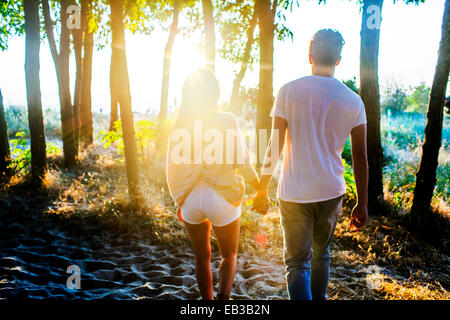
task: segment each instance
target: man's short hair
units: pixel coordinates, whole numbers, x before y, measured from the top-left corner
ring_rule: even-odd
[[[312,59],[315,63],[320,65],[331,66],[336,64],[339,59],[341,55],[342,48],[345,42],[342,36],[338,31],[329,29],[324,29],[317,31],[310,43],[310,52]]]

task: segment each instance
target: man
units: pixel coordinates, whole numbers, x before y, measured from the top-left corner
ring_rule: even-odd
[[[269,206],[268,187],[274,171],[281,151],[285,145],[282,171],[278,187],[278,193],[281,221],[284,237],[284,256],[286,267],[286,277],[290,299],[326,299],[329,276],[329,247],[341,209],[346,187],[343,176],[344,170],[341,154],[347,139],[351,134],[352,155],[357,194],[357,205],[353,208],[350,228],[357,230],[368,221],[367,200],[368,168],[366,150],[366,116],[363,102],[358,95],[334,78],[335,67],[339,64],[344,40],[339,32],[327,29],[318,31],[310,42],[309,61],[312,68],[312,75],[300,78],[284,85],[279,91],[271,115],[273,119],[272,133],[264,162],[260,186],[254,201],[254,209],[263,214],[267,213]]]

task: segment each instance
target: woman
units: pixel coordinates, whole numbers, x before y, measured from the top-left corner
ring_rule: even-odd
[[[202,299],[210,300],[214,298],[210,263],[211,257],[210,235],[211,225],[218,241],[222,258],[219,271],[219,292],[216,299],[224,300],[229,299],[236,271],[241,209],[244,192],[243,178],[235,172],[238,171],[253,188],[258,189],[259,179],[251,163],[245,143],[240,133],[236,118],[232,114],[216,111],[220,91],[218,81],[212,73],[204,68],[190,74],[185,81],[182,91],[182,101],[178,117],[171,130],[167,158],[167,178],[169,190],[181,213],[181,219],[184,223],[192,243],[196,261],[196,275]]]

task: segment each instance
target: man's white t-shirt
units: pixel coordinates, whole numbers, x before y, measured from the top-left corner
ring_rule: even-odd
[[[323,201],[335,198],[345,194],[346,186],[343,174],[345,170],[341,156],[345,143],[353,128],[367,122],[364,104],[360,97],[346,86],[335,78],[313,75],[297,79],[284,85],[279,91],[271,115],[283,118],[287,121],[287,132],[281,177],[278,187],[278,196],[281,200],[300,203],[307,203]]]

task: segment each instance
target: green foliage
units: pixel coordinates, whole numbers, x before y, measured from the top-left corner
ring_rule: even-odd
[[[242,61],[247,40],[248,40],[247,31],[250,27],[250,25],[254,12],[255,1],[245,0],[239,1],[217,1],[216,6],[217,17],[215,18],[217,27],[223,41],[218,52],[223,58],[237,65]],[[274,22],[275,26],[275,38],[281,41],[288,39],[293,40],[294,34],[287,26],[285,12],[291,11],[294,3],[298,5],[298,1],[288,0],[278,1],[277,11]],[[258,62],[259,57],[258,53],[259,39],[259,30],[256,26],[254,30],[254,41],[252,45],[250,57],[248,64],[250,70],[254,64]]]
[[[15,137],[16,133],[26,130],[28,127],[28,111],[27,107],[23,106],[10,106],[5,110],[5,114],[8,127],[8,132],[10,137],[13,138]],[[60,115],[60,111],[52,108],[48,108],[43,111],[45,134],[47,138],[56,139],[61,139],[61,128]]]
[[[22,1],[12,0],[0,0],[0,17],[1,15],[0,24],[0,51],[5,51],[8,47],[8,39],[14,36],[21,35],[24,33],[24,14],[23,5]]]
[[[393,0],[393,2],[394,4],[398,2],[402,2],[402,1],[406,3],[407,4],[413,4],[418,5],[425,2],[425,0]],[[362,6],[364,2],[364,0],[357,0],[357,3],[359,3],[362,9]],[[326,0],[319,0],[322,2],[326,3]]]
[[[116,145],[119,154],[123,155],[124,153],[123,136],[121,122],[122,121],[118,120],[114,122],[113,127],[114,131],[106,131],[104,130],[100,131],[99,136],[100,137],[102,142],[105,149],[109,148],[112,145]]]
[[[246,44],[248,40],[247,31],[250,27],[251,22],[254,14],[254,1],[239,1],[235,2],[227,1],[217,2],[216,12],[218,12],[218,16],[216,18],[216,24],[223,43],[217,52],[225,59],[236,65],[240,63],[243,57]],[[256,27],[254,33],[254,42],[253,42],[248,66],[251,67],[257,61],[258,55],[257,50],[259,33]]]
[[[388,118],[383,115],[381,121],[381,131],[382,141],[387,142],[390,138],[394,147],[401,149],[414,149],[421,145],[424,138],[424,131],[426,123],[426,115],[417,113],[403,113],[391,117],[388,124]],[[442,132],[442,141],[443,149],[449,148],[450,136],[449,119],[445,119],[444,122]],[[391,136],[389,139],[389,132]]]
[[[140,33],[148,35],[154,28],[153,21],[151,18],[152,14],[151,9],[148,5],[148,1],[144,0],[124,0],[125,4],[124,19],[125,28],[133,33]],[[109,1],[115,1],[111,0]]]
[[[347,163],[352,164],[351,144],[350,136],[347,140],[342,152],[342,157]]]
[[[123,0],[124,6],[123,14],[124,20],[124,28],[132,32],[133,34],[138,33],[149,35],[153,30],[155,26],[152,14],[152,5],[156,1],[138,0]],[[100,1],[93,1],[92,6],[92,15],[88,16],[89,22],[89,28],[95,32],[95,44],[97,49],[100,50],[111,44],[112,40],[110,21],[110,8],[109,3],[116,0],[102,0]]]
[[[394,115],[396,115],[406,110],[407,104],[407,94],[403,88],[395,81],[390,81],[387,85],[385,89],[383,102],[381,104],[381,110],[384,111],[390,110]]]
[[[136,144],[137,146],[138,156],[140,160],[144,160],[148,158],[148,153],[151,148],[154,148],[155,142],[155,137],[157,125],[155,121],[147,120],[139,120],[135,125]],[[118,120],[114,123],[113,127],[115,131],[106,131],[104,130],[100,131],[99,136],[102,142],[105,149],[110,148],[113,144],[117,149],[118,154],[122,156],[124,155],[124,147],[122,126],[120,120]]]
[[[93,31],[95,31],[95,37],[94,41],[96,49],[100,50],[104,49],[107,45],[111,43],[112,39],[111,34],[109,23],[110,15],[110,10],[107,2],[105,0],[101,1],[93,1],[91,9],[93,14],[89,18],[89,28]]]
[[[15,139],[10,139],[10,145],[12,160],[8,166],[12,174],[24,173],[27,168],[31,165],[31,150],[30,141],[26,137],[28,133],[24,131],[20,131],[15,134]],[[46,147],[46,153],[52,155],[57,155],[61,153],[60,148],[53,143],[47,142]]]
[[[276,15],[275,24],[275,33],[277,40],[282,41],[289,39],[292,41],[294,40],[294,35],[292,31],[287,27],[285,23],[286,21],[286,17],[285,12],[292,12],[293,6],[295,2],[298,8],[300,2],[297,0],[283,0],[279,1]],[[319,5],[321,1],[319,0]]]
[[[188,15],[192,15],[192,9],[193,11],[197,1],[195,0],[164,0],[162,1],[148,1],[151,13],[151,19],[158,22],[154,24],[157,24],[162,30],[167,31],[169,30],[172,23],[174,8],[174,2],[178,1],[178,5],[180,6],[180,13],[186,7],[189,11]],[[201,7],[199,6],[194,9],[198,10],[196,18],[200,19],[201,17],[200,13]],[[184,31],[185,27],[179,25],[178,28],[179,30]]]
[[[345,170],[344,174],[344,178],[346,185],[346,201],[349,202],[356,202],[356,197],[357,193],[353,170],[351,166],[343,159],[343,162]]]
[[[23,131],[15,133],[15,138],[10,140],[10,151],[13,159],[7,167],[15,174],[21,171],[27,167],[31,164],[31,150],[28,146],[28,142],[25,138],[26,133]]]
[[[136,123],[135,130],[136,140],[139,157],[147,157],[147,153],[150,148],[154,147],[155,142],[156,126],[156,122],[148,120],[141,120]]]
[[[351,78],[353,79],[343,80],[342,83],[344,84],[354,92],[357,94],[359,94],[359,89],[356,82],[356,77]]]
[[[413,88],[412,89],[411,87],[412,93],[407,99],[408,106],[406,110],[410,112],[426,113],[428,105],[429,97],[431,89],[430,87],[426,86],[424,82],[423,81],[420,85]]]
[[[412,113],[403,112],[389,118],[383,114],[381,120],[381,138],[383,146],[384,160],[383,176],[388,189],[392,192],[392,203],[396,211],[406,208],[411,204],[411,198],[415,184],[416,174],[420,160],[426,122],[426,114]],[[440,150],[439,162],[436,173],[436,185],[433,197],[434,200],[441,199],[448,204],[450,200],[450,187],[448,181],[450,181],[450,119],[444,118],[442,134],[442,146]],[[356,200],[356,187],[354,184],[354,178],[351,165],[351,148],[350,139],[348,139],[344,147],[342,154],[345,169],[344,178],[347,185],[347,190],[346,201]]]
[[[8,133],[11,138],[15,137],[18,132],[22,131],[26,128],[28,128],[28,123],[27,108],[22,106],[11,106],[5,109],[5,113],[8,129]]]
[[[394,192],[412,192],[415,182],[415,176],[420,160],[422,149],[422,144],[424,137],[424,131],[426,123],[426,115],[418,113],[407,113],[405,112],[392,117],[388,120],[386,116],[382,114],[381,123],[381,135],[384,153],[385,162],[383,171],[384,179],[388,184],[389,189]],[[444,122],[442,132],[442,146],[440,150],[439,162],[436,174],[436,188],[433,197],[442,199],[448,203],[450,193],[448,181],[450,180],[450,119],[444,117]]]

